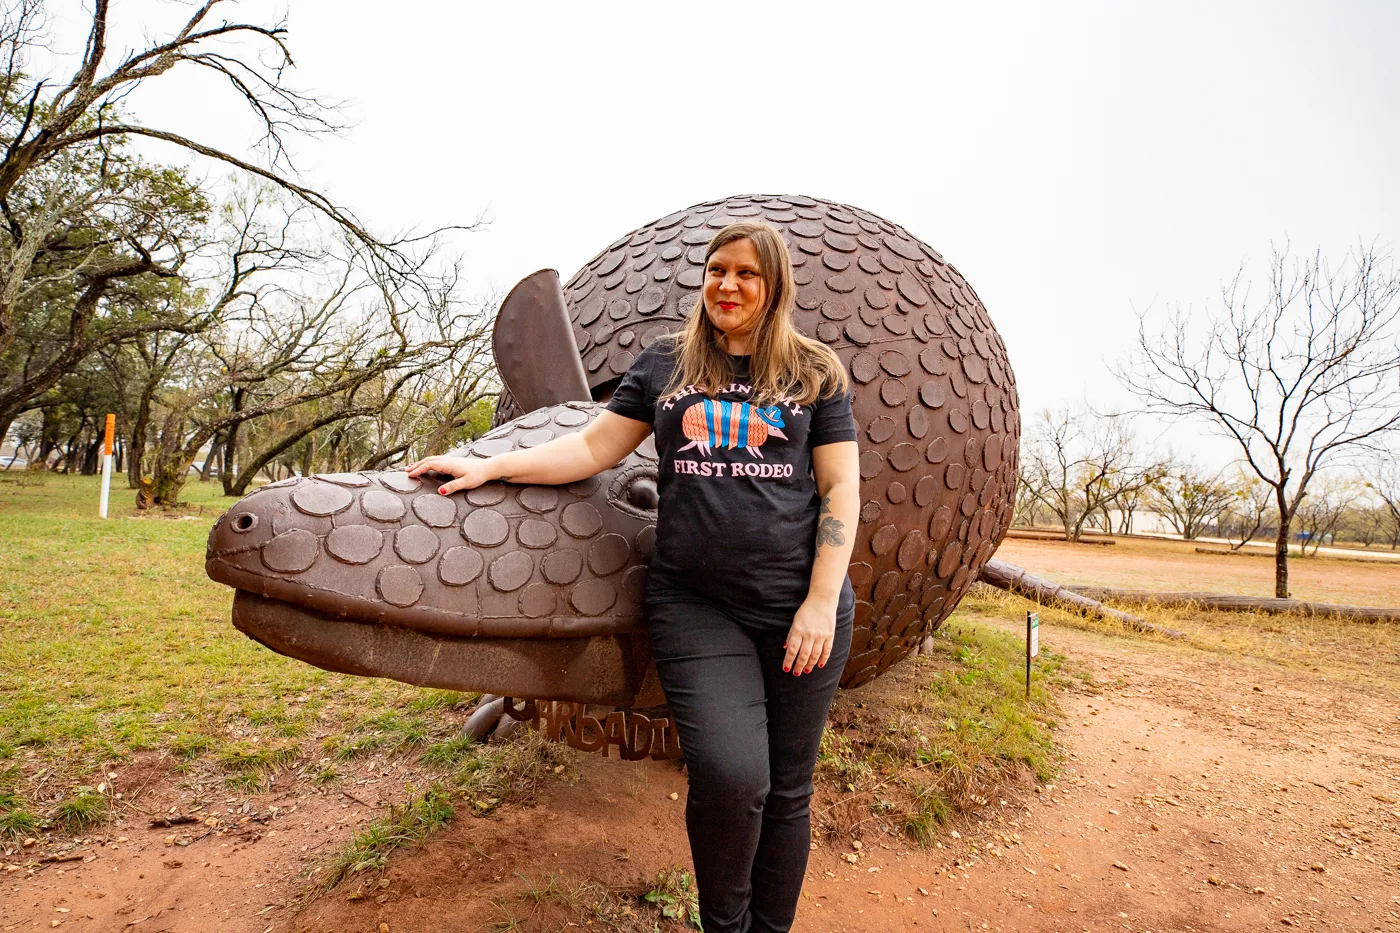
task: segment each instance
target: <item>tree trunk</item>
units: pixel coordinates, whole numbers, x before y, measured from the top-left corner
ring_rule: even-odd
[[[149,489],[152,501],[155,505],[165,508],[175,508],[179,503],[179,497],[188,477],[188,472],[193,461],[192,458],[179,454],[175,454],[169,457],[159,457],[153,468]]]
[[[242,422],[235,421],[227,427],[224,439],[220,478],[225,496],[241,496],[243,491],[235,489],[236,471],[239,465],[236,457],[238,438]],[[242,410],[245,390],[241,387],[233,390],[231,410],[236,413]]]
[[[81,447],[79,440],[79,434],[74,434],[68,439],[64,459],[64,467],[63,471],[65,475],[72,475],[78,473],[81,467],[80,459]]]
[[[1400,609],[1323,603],[1292,599],[1277,599],[1205,592],[1167,591],[1162,592],[1097,586],[1069,585],[1061,588],[1095,600],[1167,607],[1202,608],[1225,611],[1260,612],[1276,614],[1291,613],[1318,616],[1334,616],[1368,622],[1400,622]]]
[[[411,444],[405,443],[390,449],[374,453],[363,462],[360,469],[366,471],[382,469],[385,462],[407,451]]]
[[[1275,544],[1275,597],[1282,599],[1289,598],[1288,573],[1288,541],[1290,533],[1292,514],[1285,514],[1281,511],[1278,531]]]
[[[100,468],[100,453],[102,449],[102,441],[99,437],[88,444],[84,454],[82,470],[82,475],[89,476],[98,475]]]
[[[203,483],[209,482],[213,465],[218,451],[221,446],[221,437],[217,434],[210,442],[208,451],[201,469],[199,481]]]
[[[314,471],[315,461],[315,449],[314,436],[308,438],[305,448],[303,448],[301,460],[301,475],[304,477],[312,475]]]
[[[150,380],[142,389],[137,411],[130,433],[127,464],[128,482],[130,489],[141,489],[141,473],[145,456],[146,439],[149,428],[151,401],[156,385],[155,380]]]

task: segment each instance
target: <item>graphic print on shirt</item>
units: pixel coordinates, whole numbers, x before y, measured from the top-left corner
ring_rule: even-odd
[[[694,403],[682,413],[681,427],[684,435],[691,442],[678,449],[677,453],[697,447],[705,457],[711,456],[711,448],[728,449],[743,448],[753,457],[763,458],[761,447],[770,436],[788,439],[781,429],[786,426],[780,408],[776,405],[758,409],[748,403],[705,398]]]

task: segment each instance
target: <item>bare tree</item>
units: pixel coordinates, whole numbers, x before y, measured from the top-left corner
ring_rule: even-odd
[[[430,375],[453,371],[453,361],[473,361],[482,369],[490,329],[481,312],[464,312],[451,301],[452,284],[437,292],[413,292],[385,283],[354,242],[344,242],[341,255],[317,255],[304,277],[316,291],[284,283],[257,298],[245,279],[238,313],[199,333],[200,350],[187,356],[185,372],[166,386],[151,468],[150,500],[157,505],[175,505],[193,459],[218,436],[236,444],[239,428],[260,419],[284,419],[260,451],[239,461],[231,492],[240,492],[262,466],[278,458],[315,431],[340,422],[383,414]]]
[[[1149,500],[1149,488],[1135,486],[1124,490],[1117,496],[1114,504],[1120,515],[1119,534],[1128,535],[1133,534],[1133,522],[1136,514]]]
[[[1351,510],[1360,493],[1358,485],[1333,477],[1313,483],[1298,505],[1295,516],[1300,538],[1300,553],[1306,554],[1310,545],[1314,557],[1322,545],[1331,543],[1339,527]]]
[[[1204,531],[1206,526],[1218,519],[1232,501],[1234,491],[1223,481],[1219,472],[1213,474],[1193,460],[1183,459],[1171,463],[1161,478],[1151,486],[1151,504],[1186,541],[1194,540]]]
[[[1231,545],[1231,551],[1238,551],[1261,531],[1270,517],[1273,498],[1273,488],[1251,473],[1241,470],[1232,484],[1230,500],[1221,516],[1222,531]]]
[[[1368,550],[1375,542],[1389,539],[1391,523],[1390,511],[1382,504],[1368,487],[1363,482],[1357,498],[1343,516],[1336,532],[1336,539],[1357,543]]]
[[[1387,517],[1386,528],[1392,550],[1400,549],[1400,464],[1387,452],[1368,467],[1365,483],[1379,501]]]
[[[1064,527],[1066,539],[1078,541],[1088,520],[1115,505],[1120,498],[1149,486],[1160,474],[1160,465],[1142,455],[1123,415],[1064,410],[1042,413],[1031,433],[1022,458],[1021,477],[1029,495],[1045,505]]]
[[[1288,597],[1288,542],[1296,512],[1319,469],[1378,446],[1400,426],[1400,350],[1394,330],[1400,307],[1400,278],[1388,256],[1363,245],[1336,269],[1319,253],[1300,261],[1279,250],[1272,256],[1267,294],[1253,301],[1242,271],[1222,289],[1223,309],[1206,313],[1204,330],[1193,327],[1190,314],[1175,311],[1160,330],[1150,330],[1145,315],[1140,318],[1137,351],[1116,372],[1123,384],[1145,401],[1147,410],[1169,418],[1200,419],[1239,445],[1245,464],[1273,490],[1279,519],[1275,545],[1275,594]]]
[[[1043,514],[1044,504],[1032,491],[1030,478],[1027,472],[1027,461],[1023,455],[1018,464],[1018,481],[1016,485],[1016,494],[1013,517],[1013,523],[1019,527],[1033,527],[1039,525]]]
[[[337,132],[336,107],[294,88],[288,80],[292,65],[285,22],[260,23],[215,17],[215,8],[237,11],[237,0],[204,0],[175,31],[113,61],[108,59],[109,0],[93,0],[85,48],[72,74],[32,72],[32,50],[51,44],[42,0],[9,0],[0,7],[0,245],[0,363],[9,354],[20,330],[20,310],[48,256],[61,255],[79,294],[70,304],[66,342],[39,367],[9,367],[0,383],[0,438],[31,400],[48,389],[81,358],[101,348],[157,330],[195,331],[207,325],[205,319],[131,319],[98,328],[102,305],[113,284],[138,275],[177,275],[185,255],[179,227],[163,220],[172,214],[142,209],[153,198],[139,186],[110,184],[116,175],[149,185],[169,180],[159,172],[117,171],[123,143],[134,138],[159,140],[223,164],[276,187],[316,210],[354,241],[379,278],[395,287],[403,281],[421,282],[427,265],[413,245],[432,238],[385,240],[372,235],[347,209],[295,179],[286,145],[293,136]],[[148,125],[124,111],[123,100],[139,85],[197,69],[220,78],[231,100],[241,104],[261,129],[262,164],[192,139],[174,128]]]

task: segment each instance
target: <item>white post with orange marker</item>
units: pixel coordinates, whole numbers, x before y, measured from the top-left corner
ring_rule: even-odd
[[[108,517],[112,467],[115,415],[110,413],[106,415],[103,455],[102,481],[100,497],[99,514],[104,519]]]

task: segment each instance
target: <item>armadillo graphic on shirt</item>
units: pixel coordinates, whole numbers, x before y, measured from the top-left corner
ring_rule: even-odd
[[[705,398],[695,402],[682,413],[681,426],[684,435],[691,443],[679,448],[677,453],[697,447],[704,456],[710,457],[712,448],[727,449],[743,449],[753,456],[763,458],[761,447],[769,437],[786,438],[782,430],[785,426],[781,409],[777,405],[759,408],[744,402]]]
[[[729,357],[733,380],[712,388],[692,384],[674,385],[679,360],[670,341],[661,340],[644,349],[617,387],[607,407],[615,414],[653,425],[659,502],[654,551],[647,569],[645,597],[648,604],[706,599],[739,619],[786,631],[809,590],[821,501],[812,467],[815,447],[856,439],[849,392],[828,393],[806,403],[782,393],[773,398],[756,398],[749,356]],[[843,587],[839,612],[853,612],[855,597],[848,582]]]

